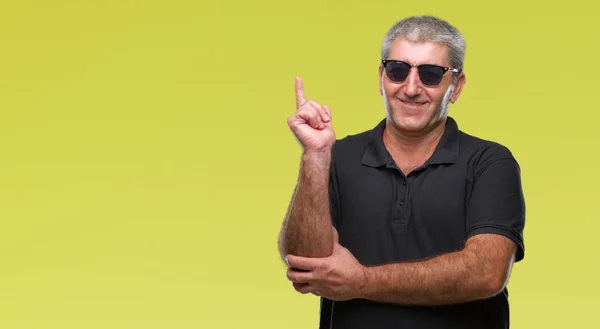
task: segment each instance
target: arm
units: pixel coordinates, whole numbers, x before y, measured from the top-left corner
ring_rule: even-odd
[[[395,264],[369,268],[365,268],[365,278],[364,293],[366,298],[384,302],[433,305],[463,302],[491,297],[503,290],[508,281],[513,263],[523,258],[523,249],[522,234],[525,218],[525,206],[518,165],[505,148],[494,148],[482,156],[476,170],[474,182],[466,214],[466,243],[461,251],[450,253],[420,262]]]
[[[305,152],[302,156],[299,178],[293,198],[283,223],[279,239],[279,248],[282,259],[289,254],[310,257],[326,257],[332,254],[333,248],[333,228],[331,223],[329,199],[329,173],[332,153],[328,150],[323,152]]]
[[[486,234],[480,234],[469,239],[464,249],[460,251],[439,256],[425,261],[412,263],[401,263],[372,267],[365,267],[364,272],[364,282],[361,294],[362,298],[380,302],[417,305],[438,305],[464,302],[491,297],[503,290],[508,280],[513,263],[516,246],[512,241],[500,235]]]
[[[288,278],[295,283],[308,283],[296,290],[302,293],[312,293],[334,300],[346,300],[356,298],[361,298],[380,302],[413,305],[440,305],[453,304],[491,297],[501,291],[508,282],[513,263],[522,259],[524,254],[522,235],[525,217],[525,207],[520,182],[518,166],[514,160],[509,158],[487,163],[477,174],[467,209],[465,238],[466,242],[462,250],[441,255],[425,260],[366,267],[360,264],[349,250],[338,244],[334,244],[334,251],[332,256],[324,258],[288,257],[290,265],[310,272],[288,271]]]
[[[331,255],[333,250],[333,228],[331,221],[329,198],[329,180],[332,149],[335,142],[335,134],[331,122],[331,112],[328,106],[323,106],[311,100],[306,101],[301,78],[296,78],[296,101],[297,111],[288,120],[288,125],[303,148],[298,181],[293,197],[282,225],[278,241],[280,254],[283,259],[290,254],[308,257],[325,257]]]

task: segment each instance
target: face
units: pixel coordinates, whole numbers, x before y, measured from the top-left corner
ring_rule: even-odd
[[[388,119],[396,129],[406,134],[415,135],[425,134],[437,127],[446,117],[449,103],[455,103],[461,92],[465,82],[465,75],[461,72],[457,84],[452,84],[453,72],[446,71],[440,83],[435,86],[424,85],[421,81],[416,67],[412,67],[408,76],[403,82],[393,82],[387,77],[381,64],[379,68],[380,92],[383,96]],[[415,43],[404,40],[394,40],[387,60],[400,60],[412,64],[433,64],[451,68],[447,46],[432,42],[422,43]]]

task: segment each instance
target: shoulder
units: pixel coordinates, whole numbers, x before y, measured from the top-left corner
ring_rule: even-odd
[[[460,148],[460,155],[466,162],[476,176],[480,174],[492,165],[498,165],[515,167],[518,169],[519,166],[517,160],[510,149],[505,145],[497,141],[490,140],[468,134],[462,131],[459,132]]]
[[[503,158],[508,158],[515,159],[510,149],[499,142],[485,139],[471,135],[462,131],[459,132],[460,144],[460,151],[463,152],[463,151],[472,156],[482,158],[498,159]]]

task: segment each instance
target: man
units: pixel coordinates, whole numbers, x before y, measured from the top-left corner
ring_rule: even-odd
[[[382,44],[382,61],[379,67],[379,86],[386,110],[386,118],[371,130],[336,140],[329,107],[305,98],[302,81],[296,80],[297,111],[288,120],[288,124],[303,148],[299,181],[281,230],[278,247],[289,267],[286,275],[298,292],[321,296],[321,329],[373,328],[509,328],[509,313],[507,285],[513,263],[524,258],[523,232],[525,220],[525,205],[521,185],[519,166],[508,149],[500,144],[475,137],[460,131],[455,120],[448,116],[448,105],[457,101],[465,84],[463,65],[465,45],[462,34],[445,21],[431,16],[405,18],[390,29]]]

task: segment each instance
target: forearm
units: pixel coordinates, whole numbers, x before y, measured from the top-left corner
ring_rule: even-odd
[[[504,278],[497,275],[495,271],[491,270],[491,265],[486,263],[485,259],[477,257],[476,250],[470,250],[466,249],[420,262],[391,264],[365,268],[365,281],[363,287],[363,298],[381,302],[411,305],[441,305],[458,303],[490,297],[498,292],[504,285]]]
[[[298,183],[282,228],[279,241],[279,247],[282,258],[289,254],[307,257],[326,257],[332,254],[333,248],[333,234],[329,204],[329,172],[332,155],[328,152],[306,153],[302,156]]]

